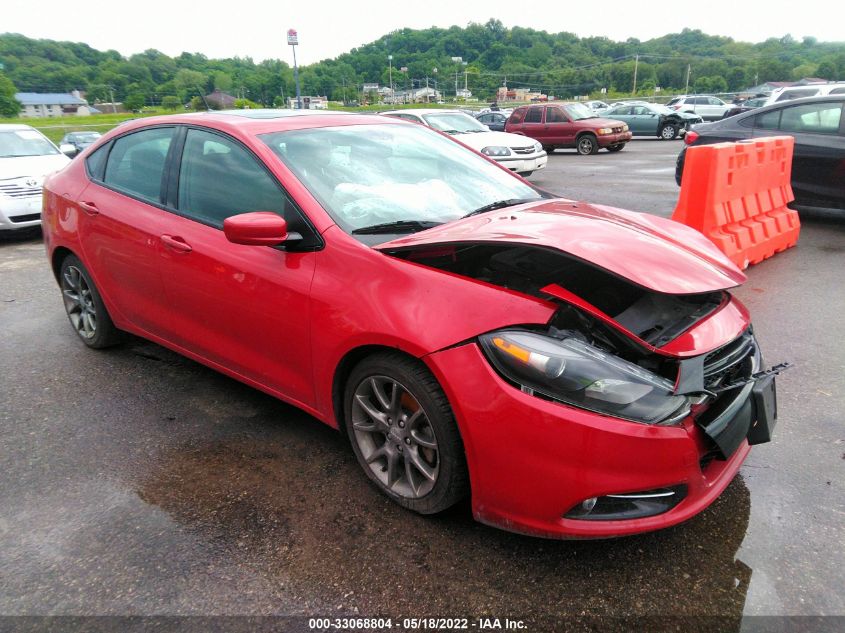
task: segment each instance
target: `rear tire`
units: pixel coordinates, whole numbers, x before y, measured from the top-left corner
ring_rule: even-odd
[[[579,154],[584,155],[596,154],[599,149],[598,141],[592,134],[584,134],[576,140],[576,149]]]
[[[520,176],[524,178],[526,178],[530,176],[535,172],[531,171],[526,171],[528,172],[523,172],[519,173]]]
[[[623,144],[620,144],[609,146],[606,149],[610,152],[618,152],[622,150],[625,146],[624,142]]]
[[[98,291],[84,265],[75,255],[69,255],[62,261],[59,278],[66,312],[77,335],[88,347],[99,349],[113,346],[121,341],[121,333],[114,325]]]
[[[464,498],[469,493],[469,481],[464,450],[451,407],[442,389],[432,374],[421,362],[396,352],[381,352],[366,358],[353,369],[347,382],[344,395],[345,426],[356,458],[372,484],[384,494],[400,505],[421,514],[433,514],[444,511]]]
[[[554,152],[555,148],[555,146],[551,145],[543,145],[543,150],[547,152],[547,154],[550,154]]]

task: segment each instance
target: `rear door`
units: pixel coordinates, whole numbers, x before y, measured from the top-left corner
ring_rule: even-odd
[[[530,106],[527,110],[521,128],[521,132],[528,136],[537,140],[544,144],[548,144],[547,137],[547,131],[543,119],[543,106]]]
[[[656,136],[659,117],[646,106],[631,106],[629,109],[629,115],[625,121],[626,121],[634,134]]]
[[[167,160],[172,151],[175,127],[148,128],[119,137],[87,158],[86,167],[91,181],[78,198],[79,214],[79,232],[85,261],[110,309],[116,310],[126,321],[146,332],[159,335],[170,318],[159,267],[159,237],[166,214],[163,202],[163,191],[168,179]]]
[[[792,183],[798,205],[845,208],[845,120],[842,102],[824,102],[820,103],[789,105],[781,109],[759,114],[755,118],[754,136],[792,135],[795,139],[792,169]]]
[[[270,172],[253,153],[235,139],[207,129],[188,128],[180,140],[181,148],[178,183],[171,183],[168,193],[169,216],[160,233],[160,257],[165,289],[172,311],[168,324],[168,339],[218,365],[273,389],[300,403],[312,405],[314,400],[310,350],[309,288],[314,274],[319,237]],[[228,241],[222,230],[225,217],[253,211],[272,211],[285,217],[289,230],[304,235],[295,252],[278,247],[236,245]]]
[[[543,142],[551,145],[570,145],[574,144],[574,132],[572,124],[562,108],[558,106],[546,106],[545,111],[545,121],[544,126],[545,138],[549,140]]]

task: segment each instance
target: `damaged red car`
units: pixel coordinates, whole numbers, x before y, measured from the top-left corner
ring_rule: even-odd
[[[48,253],[72,328],[84,344],[97,349],[117,343],[124,331],[144,337],[295,405],[346,435],[365,475],[376,488],[402,506],[424,514],[440,512],[469,495],[477,520],[509,530],[547,537],[605,538],[662,528],[688,519],[708,506],[733,478],[753,444],[769,441],[775,421],[774,371],[764,369],[747,310],[728,291],[746,277],[697,231],[658,217],[556,198],[447,136],[420,126],[378,116],[250,110],[148,118],[119,126],[45,183],[43,224]]]

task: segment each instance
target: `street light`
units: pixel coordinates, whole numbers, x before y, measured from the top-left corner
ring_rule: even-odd
[[[458,65],[455,74],[455,101],[457,104],[458,98],[458,79],[460,64],[464,63],[463,62],[462,57],[458,56],[451,57],[451,61]]]
[[[296,91],[297,109],[302,110],[302,104],[299,78],[295,50],[298,43],[298,37],[296,29],[289,29],[287,32],[287,43],[292,47],[294,64],[294,72]]]
[[[437,75],[438,71],[437,67],[434,67],[432,71],[432,72],[434,76],[434,80],[435,100],[439,101],[437,85]]]

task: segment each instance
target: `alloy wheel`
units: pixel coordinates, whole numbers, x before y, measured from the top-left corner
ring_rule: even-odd
[[[96,335],[98,318],[96,308],[90,286],[77,266],[68,266],[65,270],[61,281],[63,298],[66,311],[71,322],[79,335],[85,339],[91,339]]]
[[[352,403],[352,419],[353,435],[362,456],[377,480],[390,492],[409,499],[419,499],[430,493],[436,484],[440,470],[440,456],[434,430],[425,411],[416,397],[405,387],[394,379],[381,375],[369,376],[360,382],[355,390]]]

